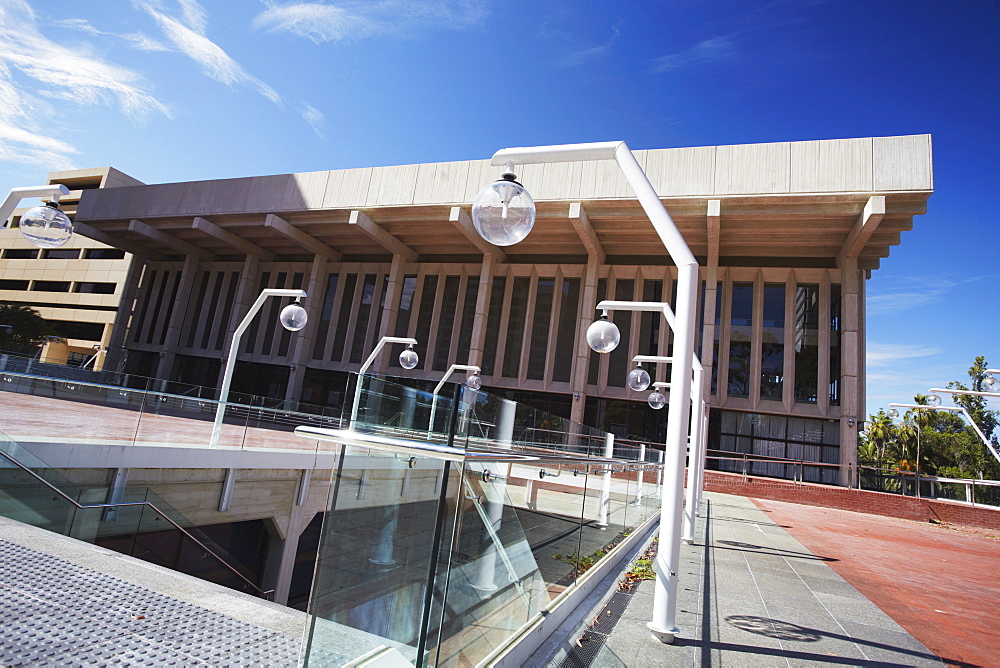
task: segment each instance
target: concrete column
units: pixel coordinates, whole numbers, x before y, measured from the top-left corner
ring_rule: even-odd
[[[188,320],[188,312],[194,285],[200,268],[200,259],[192,255],[187,255],[181,271],[180,281],[172,302],[170,319],[167,324],[165,337],[158,375],[168,378],[173,377],[175,360],[182,329]]]
[[[308,297],[302,303],[308,314],[307,326],[293,336],[293,349],[290,358],[290,372],[285,395],[285,402],[293,402],[299,399],[307,365],[312,358],[315,340],[319,325],[325,296],[324,292],[328,281],[327,260],[325,256],[315,255],[306,288]]]
[[[481,270],[470,345],[468,365],[480,366],[482,362],[483,351],[487,334],[486,330],[489,307],[492,294],[494,255],[484,254]],[[495,375],[499,375],[499,371],[495,370]]]
[[[122,289],[122,293],[117,310],[104,364],[104,370],[117,372],[124,361],[124,345],[130,318],[132,313],[145,263],[145,259],[138,256],[133,256],[130,263]]]
[[[588,261],[583,283],[583,297],[581,301],[581,312],[579,316],[578,333],[575,339],[576,352],[571,382],[573,390],[573,399],[570,418],[573,422],[582,423],[585,411],[587,382],[591,350],[586,342],[586,332],[590,325],[597,317],[596,311],[597,297],[597,279],[598,261],[592,255]]]
[[[840,485],[852,486],[852,474],[857,463],[858,424],[864,420],[864,399],[860,381],[864,367],[861,320],[863,289],[863,277],[856,257],[846,257],[842,262],[841,315],[841,344],[840,427]],[[829,351],[821,348],[821,354],[825,355],[829,364]],[[827,388],[819,388],[825,392]]]

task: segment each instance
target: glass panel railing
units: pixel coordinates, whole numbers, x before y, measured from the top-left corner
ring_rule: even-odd
[[[345,446],[336,471],[330,505],[323,524],[318,551],[316,573],[310,598],[310,626],[302,664],[318,666],[339,665],[364,657],[389,656],[417,665],[428,652],[426,628],[437,604],[431,595],[437,570],[438,554],[447,552],[459,490],[458,480],[449,461],[415,455],[410,457]],[[397,406],[372,403],[361,414],[369,425],[377,405],[387,415]]]
[[[453,543],[445,577],[437,579],[435,596],[442,599],[440,627],[428,629],[429,635],[437,640],[437,648],[429,665],[474,665],[506,642],[520,628],[543,610],[551,598],[517,508],[509,500],[506,493],[506,479],[495,471],[503,465],[466,462],[461,473],[461,498]]]

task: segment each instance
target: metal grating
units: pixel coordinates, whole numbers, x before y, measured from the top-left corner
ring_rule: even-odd
[[[4,602],[4,622],[0,627],[0,665],[78,665],[99,666],[122,665],[162,666],[223,665],[297,665],[299,640],[138,586],[23,546],[0,540],[0,596]]]

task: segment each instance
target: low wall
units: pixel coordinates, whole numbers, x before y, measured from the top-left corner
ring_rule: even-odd
[[[705,471],[705,490],[754,498],[780,501],[866,513],[926,522],[933,521],[1000,530],[1000,509],[988,506],[974,506],[970,504],[944,500],[922,499],[885,493],[809,483],[801,483],[765,478],[715,471]]]

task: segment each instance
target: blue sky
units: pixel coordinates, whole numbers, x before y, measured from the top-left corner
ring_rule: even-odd
[[[868,283],[869,410],[960,378],[977,354],[999,367],[997,299],[1000,195],[997,162],[1000,96],[1000,2],[993,0],[673,0],[658,2],[419,0],[312,1],[78,0],[0,0],[0,190],[43,182],[48,170],[111,165],[147,183],[482,158],[505,146],[625,139],[634,149],[930,133],[934,141],[935,189],[927,210]]]

